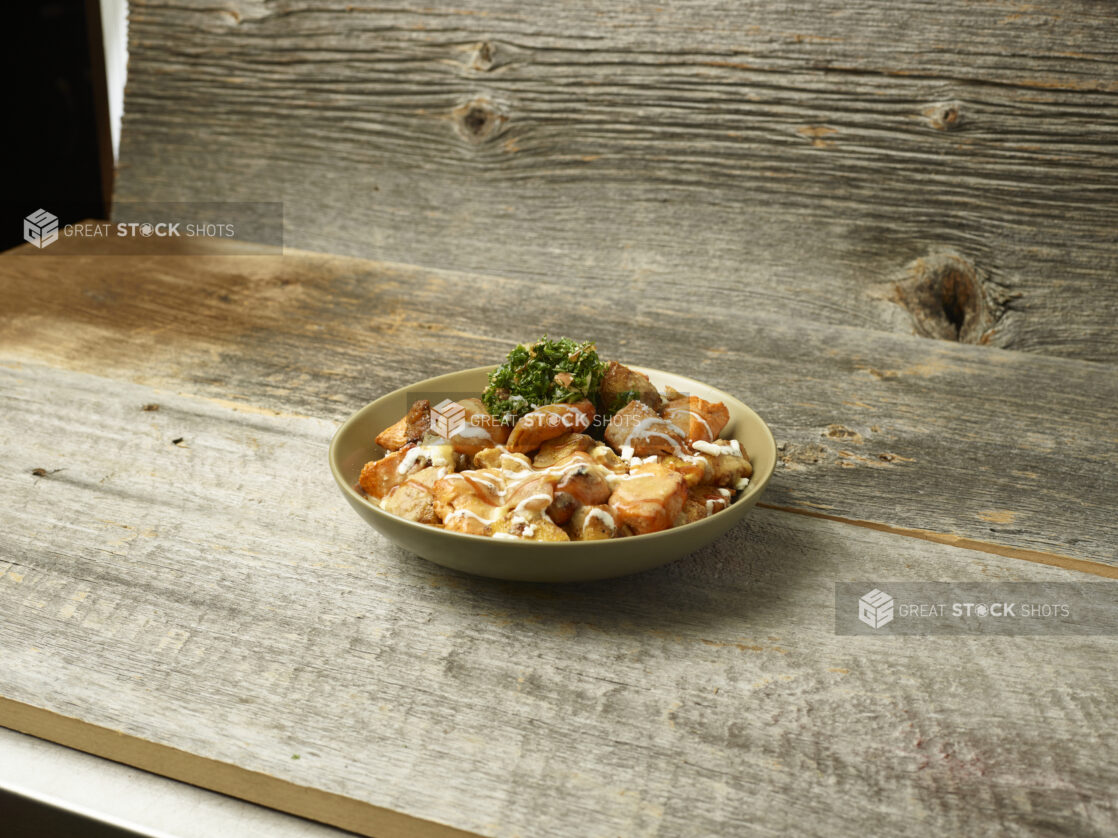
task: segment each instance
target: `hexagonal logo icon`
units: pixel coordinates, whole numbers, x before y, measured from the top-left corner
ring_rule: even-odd
[[[445,439],[449,439],[463,428],[465,424],[465,410],[463,406],[449,399],[445,399],[431,408],[431,429]]]
[[[894,599],[882,591],[875,588],[859,599],[859,620],[873,628],[880,628],[893,620],[894,612]]]
[[[41,208],[24,218],[23,232],[25,241],[40,249],[47,247],[58,239],[58,230],[59,222],[58,217]]]

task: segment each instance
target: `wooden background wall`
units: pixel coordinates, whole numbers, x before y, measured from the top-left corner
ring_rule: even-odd
[[[1102,0],[680,0],[618,4],[594,0],[458,0],[426,6],[394,0],[132,0],[129,77],[116,200],[283,200],[290,247],[567,284],[584,295],[607,283],[630,288],[636,317],[644,299],[702,299],[746,317],[757,309],[835,325],[849,324],[1094,360],[1118,360],[1118,14]]]

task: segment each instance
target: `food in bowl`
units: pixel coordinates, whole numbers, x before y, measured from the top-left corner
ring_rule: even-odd
[[[558,542],[608,539],[658,532],[710,517],[727,508],[748,484],[754,469],[738,440],[719,438],[730,418],[726,406],[666,387],[661,391],[643,374],[616,361],[601,361],[594,343],[544,339],[516,347],[501,366],[491,373],[484,393],[431,404],[429,399],[416,399],[402,417],[375,437],[387,454],[364,465],[358,483],[363,496],[387,512],[415,522],[459,532],[505,539]]]

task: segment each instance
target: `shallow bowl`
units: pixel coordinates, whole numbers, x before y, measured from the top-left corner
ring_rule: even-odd
[[[493,366],[469,369],[431,378],[386,394],[355,412],[336,432],[328,449],[332,474],[347,501],[372,527],[405,549],[436,564],[477,575],[510,580],[558,582],[586,581],[620,576],[656,567],[687,555],[713,541],[736,524],[756,504],[773,473],[776,457],[775,442],[766,424],[753,410],[731,395],[693,379],[653,369],[632,367],[645,374],[660,390],[669,385],[682,393],[725,404],[731,417],[721,437],[737,439],[750,457],[754,470],[750,483],[728,508],[702,520],[656,533],[613,539],[579,542],[539,542],[499,539],[455,532],[409,521],[386,512],[365,498],[357,485],[362,465],[383,456],[385,451],[373,441],[377,434],[403,416],[414,399],[427,398],[435,405],[444,398],[480,397]]]

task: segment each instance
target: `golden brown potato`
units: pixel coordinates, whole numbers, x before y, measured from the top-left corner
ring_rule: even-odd
[[[503,425],[498,418],[489,414],[481,400],[476,398],[459,399],[457,403],[465,410],[465,423],[451,436],[450,441],[455,451],[471,457],[481,451],[494,446],[504,444],[508,439],[511,430]]]
[[[628,473],[628,464],[617,455],[608,445],[602,444],[598,444],[588,452],[592,460],[612,473],[624,474]]]
[[[430,425],[430,401],[423,399],[414,402],[404,417],[384,430],[375,438],[375,442],[387,451],[395,451],[410,443],[418,443],[429,429]]]
[[[690,455],[684,457],[673,455],[661,457],[660,463],[683,476],[688,486],[692,487],[708,481],[711,473],[710,465],[703,457]]]
[[[514,513],[522,514],[531,513],[541,513],[548,508],[554,499],[553,476],[542,474],[524,479],[511,488],[504,500],[505,505]]]
[[[728,507],[731,499],[731,493],[725,488],[720,489],[711,485],[701,485],[689,491],[688,497],[684,504],[683,511],[687,523],[706,518]]]
[[[751,477],[753,472],[752,466],[743,449],[741,456],[731,453],[721,453],[714,455],[699,450],[698,455],[709,463],[709,472],[705,481],[717,487],[735,487],[740,479]]]
[[[381,503],[382,509],[405,519],[426,524],[437,524],[438,520],[435,513],[433,493],[430,489],[416,482],[408,481],[393,488],[386,494]]]
[[[537,469],[549,468],[566,459],[576,452],[585,452],[591,450],[596,442],[590,437],[584,434],[569,432],[543,443],[532,461],[533,467]]]
[[[499,517],[492,525],[492,534],[504,534],[525,540],[538,541],[570,541],[569,536],[564,530],[551,521],[541,515],[527,515],[514,514],[510,512]]]
[[[415,455],[409,456],[409,452],[417,447],[412,443],[403,448],[388,454],[379,460],[367,463],[361,471],[359,482],[363,490],[371,496],[378,499],[382,498],[393,488],[405,482],[409,472],[417,471],[427,465],[427,461],[420,461]],[[405,471],[399,470],[402,465]]]
[[[598,540],[612,538],[618,534],[618,528],[614,518],[613,512],[609,506],[603,505],[583,506],[579,507],[569,521],[565,529],[572,540]]]
[[[729,413],[724,404],[708,402],[696,396],[676,398],[666,403],[661,409],[661,415],[680,429],[689,441],[710,441],[717,440],[722,430],[729,421]]]
[[[639,465],[631,470],[630,477],[619,482],[609,500],[617,524],[630,527],[637,534],[656,532],[671,527],[680,513],[687,495],[687,487],[683,477],[678,473],[659,464],[649,464]]]
[[[514,427],[507,441],[508,451],[515,453],[526,453],[536,450],[546,441],[570,432],[580,432],[589,427],[595,414],[594,406],[586,399],[572,404],[556,404],[543,406],[521,417]]]
[[[615,361],[610,361],[602,380],[599,391],[600,403],[606,411],[616,408],[616,401],[627,392],[636,392],[638,400],[646,404],[654,411],[660,410],[662,401],[658,392],[645,375],[630,369]]]
[[[552,502],[548,507],[546,511],[547,516],[557,524],[564,525],[570,520],[572,516],[581,506],[578,500],[571,495],[566,493],[556,492]]]
[[[446,529],[474,534],[486,535],[491,532],[493,520],[498,516],[500,509],[489,503],[477,494],[475,484],[460,474],[450,474],[436,481],[433,488],[435,513]]]
[[[640,457],[683,453],[685,440],[681,432],[675,425],[659,416],[652,408],[640,401],[632,401],[612,417],[604,435],[607,442],[619,453],[628,448],[632,448],[632,455]]]
[[[488,503],[495,506],[502,504],[507,483],[504,472],[499,469],[472,469],[462,473],[462,477],[470,484],[475,494]]]

